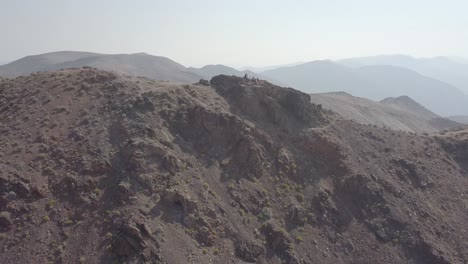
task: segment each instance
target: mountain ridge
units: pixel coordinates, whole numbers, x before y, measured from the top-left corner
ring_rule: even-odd
[[[203,84],[176,84],[85,67],[38,73],[0,81],[0,231],[1,263],[130,263],[230,263],[293,264],[332,263],[448,264],[466,262],[468,217],[466,213],[468,174],[467,154],[468,130],[456,130],[427,136],[364,125],[346,120],[316,104],[311,104],[309,95],[291,88],[283,88],[261,80],[231,76],[218,76]]]
[[[64,51],[62,52],[55,52],[25,57],[21,59],[0,67],[0,76],[9,77],[15,77],[39,71],[47,71],[86,66],[95,67],[100,69],[146,77],[158,80],[164,80],[178,82],[185,82],[189,83],[197,81],[202,77],[190,72],[182,65],[165,57],[150,55],[145,53],[123,54],[103,54],[83,52],[76,52]]]
[[[225,65],[219,64],[212,65],[206,65],[200,68],[196,68],[192,67],[188,68],[189,71],[202,77],[206,79],[211,79],[216,76],[221,75],[229,75],[233,76],[242,77],[246,75],[251,78],[253,77],[269,81],[269,82],[274,83],[278,85],[281,83],[268,77],[254,72],[249,70],[238,70],[234,68]]]
[[[217,75],[224,74],[238,76],[248,75],[255,78],[264,79],[281,86],[290,86],[308,93],[315,92],[346,91],[356,96],[368,98],[374,100],[381,100],[388,97],[409,96],[427,108],[441,116],[468,115],[468,96],[461,91],[457,87],[428,75],[421,74],[420,69],[415,69],[409,64],[448,65],[455,65],[450,59],[445,57],[439,57],[424,60],[402,55],[372,57],[343,60],[336,62],[329,60],[313,61],[297,65],[292,65],[271,70],[259,74],[249,71],[240,71],[224,65],[207,65],[201,68],[188,68],[165,57],[150,55],[146,53],[122,54],[103,54],[84,52],[61,51],[25,57],[21,59],[0,67],[0,76],[9,77],[14,77],[38,71],[46,71],[86,66],[155,79],[183,83],[193,83],[202,78],[209,79]],[[408,65],[407,69],[395,64],[403,61]],[[383,65],[377,63],[381,61],[389,61],[390,63]],[[468,68],[460,68],[459,72],[465,69],[468,73]],[[353,63],[355,67],[347,67]]]
[[[349,66],[356,67],[375,65],[390,65],[407,68],[429,77],[448,83],[460,89],[466,94],[468,94],[468,64],[462,60],[455,60],[449,57],[443,56],[428,58],[417,58],[405,55],[381,55],[379,56],[374,56],[346,59],[337,61],[338,63]]]
[[[326,109],[336,112],[346,119],[354,121],[358,123],[371,125],[409,132],[418,133],[433,133],[447,129],[452,129],[465,126],[464,125],[447,119],[442,118],[428,110],[407,96],[403,96],[396,98],[387,98],[379,102],[364,98],[356,97],[344,92],[331,92],[333,93],[310,94],[312,103],[319,104]]]
[[[322,93],[336,91],[344,91],[357,96],[379,101],[389,97],[395,97],[406,95],[414,99],[425,107],[439,115],[446,116],[450,115],[468,113],[468,97],[455,87],[443,82],[420,74],[415,71],[396,66],[386,65],[376,65],[352,68],[328,60],[326,61],[315,61],[292,67],[286,67],[264,72],[263,74],[276,79],[288,85],[309,93]]]

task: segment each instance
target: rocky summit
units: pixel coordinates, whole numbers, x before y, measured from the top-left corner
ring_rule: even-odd
[[[0,81],[0,263],[289,263],[296,264],[329,263],[384,263],[441,264],[468,263],[468,130],[459,129],[427,135],[392,130],[342,119],[338,114],[311,103],[310,95],[288,88],[282,88],[261,80],[220,75],[193,85],[181,85],[102,71],[88,67],[33,74]]]

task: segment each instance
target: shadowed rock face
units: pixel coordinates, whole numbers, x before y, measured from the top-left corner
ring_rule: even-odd
[[[305,127],[313,127],[325,123],[325,119],[320,114],[320,108],[316,105],[310,104],[310,96],[306,94],[290,88],[282,88],[260,80],[253,80],[246,78],[241,79],[237,77],[220,75],[215,77],[211,80],[211,84],[219,94],[226,98],[232,107],[232,110],[254,122],[263,123],[268,123],[288,129],[288,128],[300,126]]]
[[[217,263],[463,263],[467,261],[467,183],[465,130],[430,136],[404,133],[343,120],[333,113],[309,102],[309,95],[290,89],[282,88],[260,80],[223,76],[214,77],[208,85],[179,85],[101,71],[87,67],[0,80],[0,248],[6,249],[0,256],[0,263],[39,263],[43,262],[70,263],[109,263],[121,261],[128,263]]]

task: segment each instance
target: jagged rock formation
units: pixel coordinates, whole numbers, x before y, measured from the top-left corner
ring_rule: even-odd
[[[118,261],[129,263],[440,263],[465,263],[468,259],[467,171],[465,158],[467,141],[461,131],[432,136],[423,136],[373,127],[342,120],[332,112],[310,103],[310,95],[248,78],[217,76],[207,85],[179,85],[105,72],[88,67],[37,74],[0,82],[0,235],[0,263],[110,263]]]

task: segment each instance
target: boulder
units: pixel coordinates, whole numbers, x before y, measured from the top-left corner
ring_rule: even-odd
[[[0,213],[0,229],[8,229],[11,225],[12,224],[11,215],[9,212],[5,211],[1,212]]]
[[[255,263],[260,255],[264,253],[264,249],[262,246],[255,242],[250,241],[246,242],[242,241],[238,241],[240,242],[235,243],[235,250],[236,256],[243,260],[247,262]]]

